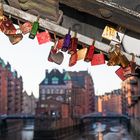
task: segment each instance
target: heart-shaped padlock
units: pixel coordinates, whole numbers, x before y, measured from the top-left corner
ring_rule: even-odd
[[[15,34],[13,35],[8,35],[10,42],[14,45],[18,43],[18,42],[22,40],[23,36],[22,34]]]
[[[55,62],[56,64],[60,64],[59,65],[63,62],[64,56],[62,52],[59,52],[55,53],[50,55],[52,56],[50,56],[54,63]]]

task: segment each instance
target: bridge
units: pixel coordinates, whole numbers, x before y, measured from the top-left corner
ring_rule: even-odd
[[[127,127],[128,131],[130,131],[130,117],[126,115],[118,114],[110,113],[106,114],[98,113],[92,113],[85,115],[81,116],[80,121],[81,126],[84,127],[85,122],[88,121],[92,121],[92,124],[94,122],[106,120],[119,120],[121,124],[122,123],[125,123]]]
[[[36,118],[35,115],[24,115],[18,114],[20,115],[0,115],[0,120],[10,120],[8,119],[12,120],[17,119],[19,120],[20,119],[21,120],[34,119]]]
[[[89,113],[91,114],[84,115],[80,118],[81,120],[88,119],[120,119],[120,118],[129,120],[131,118],[129,116],[120,114],[108,113],[109,114],[95,113]]]

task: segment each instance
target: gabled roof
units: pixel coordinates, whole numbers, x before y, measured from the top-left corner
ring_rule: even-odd
[[[50,73],[48,71],[46,74],[44,79],[43,80],[40,84],[41,85],[65,85],[65,82],[70,81],[74,84],[72,85],[81,86],[79,87],[84,87],[85,83],[85,76],[90,74],[87,72],[89,71],[81,71],[77,72],[73,71],[75,72],[70,71],[66,71],[62,73],[58,70],[56,69],[52,69]],[[58,84],[52,82],[53,79],[54,81],[57,80],[58,77]]]
[[[69,73],[67,72],[66,72],[63,79],[65,80],[63,81],[67,81],[71,80],[71,77]]]
[[[39,84],[42,85],[65,85],[64,79],[62,78],[64,78],[64,74],[60,72],[60,71],[56,69],[52,69],[50,73],[48,71],[46,74],[44,80]],[[58,84],[54,84],[53,81],[54,79],[54,83],[56,80],[56,83],[58,78]]]

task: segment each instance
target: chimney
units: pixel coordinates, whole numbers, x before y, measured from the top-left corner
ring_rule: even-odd
[[[48,70],[46,68],[45,73],[47,77],[48,74]]]

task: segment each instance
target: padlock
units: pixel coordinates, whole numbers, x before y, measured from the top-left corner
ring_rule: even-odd
[[[115,71],[115,72],[122,81],[126,80],[126,77],[124,75],[124,70],[121,66],[120,68]]]
[[[109,53],[109,60],[107,64],[109,66],[113,66],[121,64],[120,63],[119,54],[120,56],[120,46],[119,48],[116,44],[115,47],[116,48],[112,51],[109,51],[108,55]]]
[[[59,51],[59,52],[51,54],[50,57],[54,63],[55,63],[59,65],[63,62],[64,57],[63,53]]]
[[[127,67],[130,63],[126,56],[125,55],[120,53],[119,57],[120,63],[123,68]]]
[[[13,35],[8,35],[10,42],[14,45],[18,43],[18,42],[22,40],[23,36],[22,34],[15,34]]]
[[[77,60],[80,60],[85,58],[87,51],[87,47],[84,47],[84,48],[77,51]]]
[[[62,49],[63,43],[64,43],[64,39],[58,39],[58,41],[56,47],[58,50]]]
[[[100,54],[94,54],[92,59],[91,62],[92,67],[94,65],[98,65],[105,64],[105,60],[104,55],[103,53],[98,53]]]
[[[94,53],[95,48],[94,43],[95,45],[95,41],[94,39],[92,45],[89,46],[85,57],[84,61],[88,62],[92,61],[92,60]]]
[[[0,23],[0,29],[4,34],[8,35],[12,34],[16,34],[16,30],[17,31],[14,25],[13,24],[11,19],[6,17],[4,17],[4,18]]]
[[[76,31],[73,38],[71,38],[71,41],[70,46],[68,50],[68,53],[71,54],[75,53],[77,50],[78,40],[77,36],[77,32]]]
[[[38,42],[40,45],[44,43],[50,42],[51,40],[51,38],[49,33],[46,29],[46,31],[39,33],[37,33],[37,36],[36,34]]]
[[[69,65],[70,67],[75,65],[77,61],[77,57],[78,58],[76,51],[75,53],[71,54],[71,56],[69,60]]]
[[[51,48],[48,58],[48,61],[53,62],[52,58],[51,57],[52,54],[56,54],[58,50],[56,46],[57,46],[58,40],[56,37],[55,40],[54,44]]]
[[[131,53],[132,57],[132,60],[130,61],[131,73],[135,73],[136,67],[135,57],[134,53]]]
[[[51,56],[52,54],[58,52],[53,50],[55,49],[53,47],[55,46],[52,46],[50,52],[49,51],[48,61],[53,62],[53,59],[52,61]]]
[[[29,35],[29,38],[34,39],[37,33],[39,26],[39,21],[38,23],[39,19],[39,15],[37,18],[37,19],[33,24],[31,31]]]
[[[30,32],[31,32],[32,26],[33,25],[29,22],[25,22],[24,24],[20,24],[19,21],[18,22],[20,29],[24,35]]]
[[[71,28],[69,28],[68,34],[65,35],[64,42],[61,50],[65,52],[69,49],[71,39],[71,35],[70,34]]]
[[[3,12],[3,5],[1,1],[0,6],[0,20],[3,20],[4,17]]]
[[[129,65],[128,66],[124,68],[124,76],[126,77],[137,74],[135,72],[136,66],[135,57],[133,53],[131,54],[132,56],[132,60],[131,60]]]
[[[115,28],[110,26],[105,26],[105,29],[103,30],[102,37],[106,39],[111,41],[116,34],[116,32],[117,32]]]

